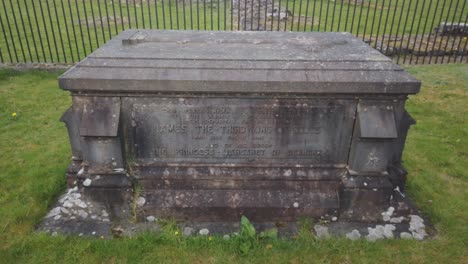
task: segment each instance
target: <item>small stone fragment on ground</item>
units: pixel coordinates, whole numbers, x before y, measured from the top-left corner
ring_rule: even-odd
[[[86,186],[86,187],[91,185],[92,181],[91,179],[87,178],[87,179],[83,181],[83,185]]]
[[[146,204],[146,199],[143,197],[139,197],[137,200],[137,206],[140,207],[144,206],[145,202]]]
[[[189,236],[193,234],[194,230],[192,227],[184,227],[183,234],[185,236]]]
[[[355,229],[353,230],[349,233],[346,234],[346,237],[349,239],[354,241],[360,239],[361,237],[361,235],[359,231]]]
[[[200,235],[208,235],[209,234],[209,230],[205,228],[203,230],[202,228],[199,232]]]
[[[153,222],[157,219],[153,216],[151,215],[147,217],[146,216],[146,220],[149,222]]]
[[[423,240],[427,235],[425,228],[424,220],[419,216],[417,215],[410,215],[410,225],[409,230],[412,234],[415,239],[418,240]]]
[[[407,232],[401,232],[400,234],[400,238],[403,239],[413,239],[413,238],[412,234],[411,234]]]
[[[316,235],[319,238],[329,238],[330,236],[329,232],[328,231],[328,227],[323,225],[315,225],[314,228]]]
[[[393,214],[395,210],[395,208],[394,207],[390,207],[386,210],[388,211],[383,212],[382,215],[383,221],[387,222],[390,221]]]
[[[372,242],[378,240],[386,238],[394,238],[393,231],[397,228],[393,225],[387,224],[384,226],[382,225],[378,225],[374,228],[368,227],[368,234],[366,237],[367,240]]]
[[[61,210],[61,207],[56,207],[54,208],[50,211],[49,212],[46,216],[46,218],[49,218],[54,217],[59,214],[60,214]]]

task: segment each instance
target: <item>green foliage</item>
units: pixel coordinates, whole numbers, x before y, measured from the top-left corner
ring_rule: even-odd
[[[243,216],[241,218],[241,227],[240,234],[236,238],[239,248],[239,252],[244,255],[248,254],[252,250],[260,246],[259,241],[260,239],[267,240],[265,239],[274,240],[278,238],[278,229],[274,228],[263,231],[257,235],[256,229],[253,225],[248,219],[247,217]]]

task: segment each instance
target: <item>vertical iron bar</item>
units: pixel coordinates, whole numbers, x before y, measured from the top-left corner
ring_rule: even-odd
[[[139,28],[138,22],[137,9],[136,4],[136,0],[133,0],[133,7],[134,15],[136,26],[136,28]]]
[[[402,34],[402,38],[401,38],[399,50],[401,51],[402,49],[405,33],[407,26],[409,18],[409,15],[411,10],[411,6],[412,0],[409,1],[407,16],[406,14],[406,16],[404,25]],[[399,63],[400,57],[399,55],[397,58],[397,64]]]
[[[299,3],[299,10],[297,14],[297,24],[296,31],[299,31],[299,28],[301,24],[301,20],[302,6],[302,0],[300,0]],[[293,0],[293,14],[291,18],[291,31],[293,31],[294,21],[294,15],[296,12],[296,0]]]
[[[410,41],[412,34],[417,13],[419,4],[418,5],[419,1],[420,0],[416,0],[415,10],[413,16],[413,18],[411,24],[410,31],[408,35],[408,46],[410,45]],[[403,65],[406,62],[407,54],[405,54],[403,60]]]
[[[460,48],[461,43],[463,38],[463,34],[460,34],[459,39],[459,41],[456,50],[454,52],[454,62],[456,62],[456,57],[458,52]],[[462,9],[461,7],[462,13],[461,11],[458,25],[459,24],[462,22],[463,10],[465,10],[467,0],[466,2],[465,0]],[[454,49],[455,41],[455,39],[452,46],[452,50]],[[465,21],[464,23],[466,24],[467,19],[468,21],[468,16],[466,16]],[[450,56],[447,63],[451,63],[450,62],[451,57]]]
[[[178,9],[179,11],[178,2],[180,0],[175,0],[176,10],[176,27],[178,31],[180,29],[179,24],[179,14]]]
[[[129,7],[129,3],[128,1],[130,0],[126,0],[125,4],[127,15],[127,16],[129,27],[130,30],[132,28],[131,23],[131,17]]]
[[[231,6],[230,10],[231,16],[231,32],[233,29],[234,20],[233,15],[233,8],[234,4],[233,0],[229,0],[231,1]]]
[[[227,0],[224,0],[224,29],[226,32],[227,28]]]
[[[341,23],[342,14],[344,3],[344,2],[345,1],[341,0],[341,4],[339,12],[338,22],[338,26],[337,30],[338,32],[340,31]],[[344,22],[347,23],[347,21]],[[336,4],[336,1],[335,2]]]
[[[359,38],[359,32],[361,24],[362,14],[364,3],[362,3],[360,7],[360,9],[358,17],[358,22],[356,36],[357,37]],[[356,3],[355,5],[357,5]]]
[[[312,14],[311,18],[312,18],[311,24],[310,31],[313,31],[315,17],[316,5],[317,0],[312,0],[314,1],[313,4]],[[320,22],[320,17],[319,20]]]
[[[190,0],[190,20],[191,30],[193,30],[193,9],[192,0]]]
[[[33,62],[33,61],[30,44],[29,43],[29,39],[26,32],[27,32],[24,21],[23,16],[23,14],[21,8],[21,4],[19,0],[18,3],[18,9],[21,21],[22,27],[23,27],[23,31],[25,38],[25,39],[27,46],[29,57],[31,62]],[[26,8],[27,10],[27,5]]]
[[[208,29],[207,28],[206,21],[206,0],[203,0],[203,7],[204,23],[204,30]]]
[[[185,4],[185,0],[181,0],[183,1],[183,18],[184,30],[188,29],[187,28],[186,21],[186,9],[185,11],[186,7]]]
[[[299,12],[297,14],[297,26],[296,31],[299,31],[299,27],[301,26],[301,22],[302,4],[302,0],[300,0],[299,3]],[[293,31],[294,19],[294,14],[296,11],[296,0],[293,0],[293,12],[291,26],[291,31]]]
[[[101,31],[103,39],[103,43],[107,42],[106,41],[104,26],[103,20],[102,17],[102,13],[100,1],[96,1],[98,6],[99,17],[101,25]],[[104,2],[105,4],[107,3],[105,2]],[[97,30],[97,28],[94,29]]]
[[[437,14],[439,10],[439,5],[440,1],[436,1],[436,6],[435,6],[433,18],[431,24],[431,29],[429,32],[428,40],[427,40],[425,49],[424,53],[426,54],[424,58],[424,64],[426,60],[426,58],[430,57],[431,54],[428,53],[429,41],[430,43],[432,33],[432,29],[434,29],[434,22],[435,24]],[[444,6],[445,4],[445,0],[444,1]],[[443,13],[443,10],[442,11]],[[435,39],[434,40],[435,42]]]
[[[171,31],[173,29],[172,16],[172,4],[171,0],[168,0],[169,12],[169,17],[170,27]]]
[[[71,62],[75,62],[73,50],[72,45],[72,43],[70,39],[70,36],[67,19],[64,5],[63,0],[61,0],[61,5],[62,13],[64,20],[66,32],[67,39],[70,52],[71,56]],[[74,40],[75,42],[76,45],[76,36]],[[73,26],[73,20],[71,20],[72,22],[72,28]]]
[[[349,2],[348,2],[345,21],[345,26],[344,31],[347,32],[348,21],[349,17],[349,13],[350,9],[349,6]]]
[[[78,0],[75,0],[75,4],[77,12],[77,16],[79,25],[80,32],[82,45],[84,54],[85,57],[87,54],[84,38],[83,33],[83,29],[82,29],[80,13],[79,11]],[[71,15],[73,13],[70,7],[70,11]]]
[[[260,13],[261,9],[261,5],[260,0],[258,0],[258,12],[257,16],[258,14],[257,27],[257,32],[260,28],[260,22],[261,16],[260,18],[261,11]]]
[[[271,15],[271,23],[270,30],[273,31],[274,19],[274,0],[272,0],[272,4]],[[237,0],[239,1],[241,0]]]
[[[321,22],[322,14],[323,0],[321,0],[319,15],[318,28],[317,28],[318,30],[316,31],[320,32],[320,28]]]
[[[251,21],[250,27],[251,32],[253,29],[253,8],[254,10],[253,6],[254,8],[253,2],[254,4],[254,0],[251,0],[251,17],[250,21],[251,19],[250,23]]]
[[[376,1],[374,9],[374,12],[372,22],[370,36],[369,41],[369,45],[372,46],[372,37],[374,30],[375,20],[377,13],[377,8],[378,2]]]
[[[20,46],[21,53],[23,57],[23,60],[26,64],[26,57],[23,46],[22,39],[20,35],[20,31],[18,27],[16,16],[11,0],[9,0],[11,10],[10,10],[13,17],[13,20],[16,31],[17,32]],[[12,38],[12,42],[13,40],[13,33],[10,28],[10,35]],[[4,6],[5,10],[4,9],[6,15],[7,11],[5,7]],[[9,21],[8,22],[9,24]]]
[[[146,28],[144,14],[144,3],[146,3],[142,0],[141,2],[140,0],[140,5],[141,17],[143,28],[144,29]]]
[[[277,31],[281,30],[280,29],[280,24],[281,16],[280,18],[281,6],[281,0],[279,0],[278,9],[278,16]]]
[[[76,31],[73,23],[74,19],[73,15],[72,8],[71,0],[68,0],[68,7],[70,15],[71,25],[71,26],[73,33],[73,37],[74,35],[73,41],[75,44],[75,46],[77,54],[77,61],[81,60],[80,59],[80,55],[78,45],[78,39],[76,33]],[[71,46],[71,41],[70,44],[70,49],[72,45]],[[77,62],[74,60],[73,58],[73,62]],[[72,55],[73,57],[73,52]]]
[[[199,6],[199,0],[197,0],[197,30],[201,29],[200,28],[200,16],[199,11],[200,7]]]
[[[28,8],[26,0],[24,0],[24,5],[26,9],[26,15],[28,22],[28,24],[30,31],[32,37],[33,45],[34,48],[37,61],[38,62],[40,62],[39,54],[36,42],[36,40],[33,28],[31,21],[31,17],[29,12],[29,8]],[[69,43],[71,43],[70,40]]]
[[[241,30],[241,26],[240,13],[241,12],[240,8],[241,4],[240,1],[242,0],[237,0],[238,6],[237,18],[238,26],[237,30]]]
[[[454,11],[451,22],[450,30],[454,29],[453,28],[453,24],[456,18],[456,11],[457,11],[460,0],[458,0],[454,9]],[[447,40],[445,44],[444,50],[446,53],[448,46],[448,41],[450,38],[450,34],[448,34]],[[445,62],[444,61],[444,57],[446,56],[442,56],[441,63]],[[455,41],[456,37],[454,37],[453,41]],[[463,8],[462,11],[463,13]],[[450,56],[449,57],[450,59]]]
[[[214,28],[213,21],[213,0],[210,0],[210,18],[211,30],[215,29]]]
[[[90,2],[91,7],[91,11],[92,19],[94,30],[96,41],[97,47],[98,49],[100,45],[98,37],[97,29],[95,21],[94,9],[93,4],[94,3]],[[85,3],[85,0],[84,1]]]
[[[164,0],[161,0],[162,16],[163,25],[163,29],[166,29],[166,21],[165,17]]]
[[[382,38],[381,43],[382,43],[381,48],[381,52],[384,53],[383,50],[383,46],[385,42],[384,38],[385,38],[386,31],[387,29],[388,21],[390,14],[392,0],[389,0],[389,4],[388,7],[385,21],[384,26]],[[390,40],[390,35],[389,38]],[[388,45],[387,48],[388,50]]]
[[[424,36],[426,29],[426,27],[428,23],[429,13],[432,6],[432,0],[430,0],[428,10],[426,10],[428,14],[426,16],[426,20],[425,20],[422,34],[420,43],[419,44],[418,51],[421,52],[422,44]],[[424,52],[423,58],[423,62],[425,61],[425,57],[428,55],[425,53]],[[416,64],[418,64],[418,59],[416,59]],[[429,38],[428,37],[427,42],[429,42]],[[411,65],[411,60],[412,56],[410,59],[410,63]],[[422,21],[422,18],[421,19]]]
[[[453,3],[453,0],[451,0],[449,6],[449,7],[447,11],[447,15],[445,21],[446,22],[447,22],[449,17],[451,8]],[[437,51],[439,51],[439,53],[442,46],[442,41],[440,41],[439,44]],[[439,63],[438,62],[438,57],[440,56],[437,56],[435,60],[435,64]],[[441,36],[443,38],[441,33],[440,37]],[[442,22],[441,20],[440,22]]]
[[[306,15],[305,17],[303,30],[305,33],[306,29],[306,28],[308,17],[309,6],[310,0],[307,0],[306,9],[306,13],[305,11]]]
[[[366,34],[367,30],[367,28],[369,20],[369,15],[371,7],[370,2],[367,8],[366,17],[366,18],[364,27],[362,40],[364,41],[365,39]],[[371,45],[370,42],[369,45]]]
[[[329,11],[330,1],[327,1],[326,11],[325,22],[324,30],[326,33],[327,29],[328,21]]]
[[[122,30],[126,30],[125,29],[123,18],[124,14],[123,16],[122,4],[121,0],[118,0],[119,4],[120,19],[121,21]]]
[[[284,20],[284,26],[283,30],[286,31],[286,29],[289,17],[288,16],[288,6],[289,0],[286,0],[286,6],[284,10],[284,15],[286,16]]]
[[[115,0],[112,0],[112,6],[114,21],[114,25],[116,34],[118,34],[118,31],[117,20],[115,6]]]
[[[56,0],[53,0],[54,13],[57,20],[57,24],[58,28],[59,37],[62,48],[62,54],[64,58],[64,62],[67,63],[67,58],[65,52],[65,48],[63,40],[62,32],[60,23],[57,10],[56,4]],[[67,33],[68,35],[68,31],[66,28]],[[65,18],[64,19],[65,21]]]
[[[47,28],[44,14],[42,5],[41,2],[43,1],[39,1],[39,5],[41,13],[42,18],[42,22],[46,36],[46,38],[49,54],[51,58],[51,62],[54,62],[53,56],[49,39],[48,32]]]
[[[268,1],[265,1],[264,19],[264,29],[262,30],[266,31],[268,30],[267,27],[267,23],[268,9],[267,11],[268,5]]]
[[[412,62],[413,55],[415,51],[414,49],[416,48],[417,40],[419,33],[420,26],[422,19],[423,12],[425,11],[425,5],[426,1],[424,0],[423,1],[421,11],[418,22],[416,30],[416,33],[414,38],[413,51],[410,56],[410,59],[409,64],[413,63]],[[422,42],[422,38],[421,36],[421,40]]]
[[[409,65],[410,64],[412,63],[413,55],[415,51],[417,40],[419,32],[422,15],[425,10],[424,8],[425,6],[425,0],[423,0],[421,11],[417,25],[415,36],[414,38],[413,51],[410,55]],[[422,42],[422,39],[421,40]]]
[[[248,1],[244,0],[244,23],[243,30],[246,30],[247,28],[246,22],[247,20],[246,21],[247,15],[247,2]],[[240,13],[239,11],[239,15],[240,17]]]
[[[160,29],[159,24],[159,18],[158,5],[157,4],[158,0],[156,0],[154,1],[155,5],[155,12],[156,28],[159,29]]]
[[[41,31],[39,26],[40,24],[38,20],[38,18],[35,5],[34,6],[34,1],[31,1],[31,2],[33,9],[34,18],[39,38],[39,42],[40,44],[43,57],[43,61],[46,62],[46,55],[43,42],[42,40],[42,36]]]
[[[373,47],[377,48],[379,36],[381,25],[383,15],[383,11],[385,6],[385,0],[383,0],[382,4],[382,8],[380,13],[379,20],[377,28],[375,44],[375,46]],[[380,51],[382,50],[380,49],[379,49]]]
[[[49,19],[49,21],[51,29],[52,37],[55,48],[56,53],[57,57],[57,62],[60,62],[59,49],[59,48],[56,41],[55,32],[52,20],[52,16],[50,11],[49,0],[46,0],[47,11]]]
[[[0,63],[4,63],[3,52],[2,54],[1,48],[0,46]]]
[[[335,0],[334,2],[333,0],[333,4],[332,19],[331,27],[331,31],[333,31],[333,24],[335,24],[335,18],[336,8],[336,4],[337,0]],[[340,23],[338,20],[338,24]]]
[[[7,49],[10,61],[12,63],[14,62],[12,57],[10,48],[8,40],[5,29],[3,22],[3,20],[1,16],[0,17],[0,25],[2,29],[3,34]],[[4,11],[5,12],[6,12],[5,8]]]
[[[153,25],[152,22],[151,6],[151,0],[147,0],[147,4],[148,14],[150,29],[154,28],[151,26]]]
[[[465,53],[467,47],[468,41],[465,41],[464,47],[463,47],[460,58],[459,62],[463,62],[463,60]],[[460,40],[457,50],[460,50],[461,44],[461,38]],[[465,25],[468,21],[468,15],[465,19]],[[460,37],[462,38],[463,36]],[[456,63],[456,58],[455,61]]]
[[[357,4],[358,3],[354,2],[353,14],[351,24],[350,32],[352,35],[355,20],[356,16],[356,10]]]
[[[390,45],[391,40],[391,36],[392,34],[395,21],[397,8],[398,4],[398,0],[394,5],[393,15],[391,25],[388,39],[387,43],[387,47],[384,54],[386,54]],[[391,5],[391,0],[390,1],[389,6],[389,10]],[[383,44],[383,39],[382,42]]]
[[[83,0],[83,8],[86,22],[86,26],[87,30],[88,39],[90,46],[91,51],[93,51],[93,47],[92,44],[90,31],[89,27],[88,18],[86,10],[85,0]],[[87,55],[86,53],[85,56]]]
[[[107,2],[104,2],[105,7],[105,11],[107,24],[108,34],[110,40],[112,38],[112,34],[110,24],[110,18],[109,13],[108,6]],[[112,3],[114,2],[113,0]]]
[[[220,0],[217,0],[217,30],[220,30]]]

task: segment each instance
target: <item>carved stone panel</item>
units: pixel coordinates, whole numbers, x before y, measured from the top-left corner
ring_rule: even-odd
[[[240,164],[251,163],[274,164],[302,164],[317,165],[346,164],[356,106],[356,102],[352,100],[310,99],[226,98],[180,97],[160,98],[123,98],[124,127],[126,132],[128,156],[136,162],[145,164],[181,162],[194,163],[231,163]]]

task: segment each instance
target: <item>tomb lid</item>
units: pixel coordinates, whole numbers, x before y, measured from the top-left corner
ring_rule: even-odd
[[[420,82],[379,52],[349,33],[291,32],[236,32],[133,30],[126,30],[106,43],[60,77],[59,84],[62,89],[78,92],[100,92],[104,93],[135,92],[150,93],[154,92],[223,93],[289,93],[306,94],[310,93],[331,94],[337,93],[360,94],[385,93],[396,94],[413,94],[419,92]]]

